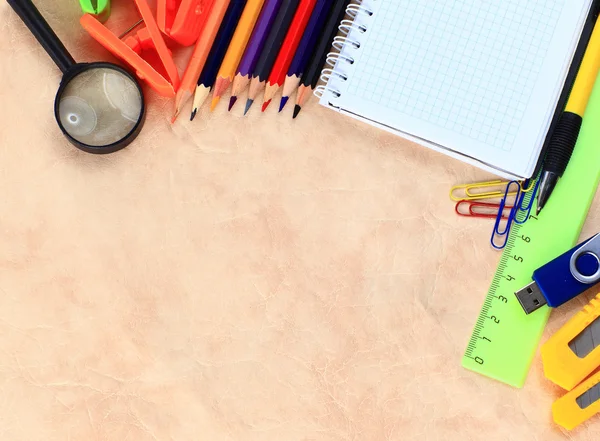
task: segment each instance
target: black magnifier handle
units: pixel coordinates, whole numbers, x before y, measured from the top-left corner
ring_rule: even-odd
[[[54,61],[63,73],[66,73],[72,66],[76,64],[75,61],[57,36],[40,13],[31,0],[7,0],[8,3],[19,16],[35,37]]]

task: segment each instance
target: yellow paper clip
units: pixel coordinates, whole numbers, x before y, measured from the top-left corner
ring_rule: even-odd
[[[450,191],[450,197],[453,201],[468,200],[476,200],[494,198],[501,198],[505,196],[506,188],[510,181],[494,180],[493,181],[489,181],[470,184],[457,185],[452,187]],[[514,196],[518,193],[515,191],[507,194],[507,196]],[[496,187],[497,189],[491,191],[488,189]]]
[[[531,191],[536,187],[537,183],[536,179],[532,178],[520,182],[521,191],[524,193],[527,193]],[[528,188],[524,188],[524,187],[528,185]]]
[[[585,378],[600,366],[600,293],[594,299],[572,318],[541,347],[541,354],[545,376],[556,384],[567,390],[571,390]]]
[[[595,415],[600,411],[600,372],[598,372],[571,391],[553,403],[552,412],[554,421],[559,425],[568,430],[572,430]]]

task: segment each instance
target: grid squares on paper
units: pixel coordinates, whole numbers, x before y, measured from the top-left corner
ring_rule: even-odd
[[[550,48],[551,42],[566,0],[512,0],[492,1],[470,0],[381,0],[370,36],[361,49],[368,55],[361,57],[361,66],[356,67],[348,93],[463,135],[499,149],[510,150],[514,143],[533,90],[541,74],[541,68]]]

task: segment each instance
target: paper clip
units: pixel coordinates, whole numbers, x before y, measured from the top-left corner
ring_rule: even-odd
[[[191,46],[197,41],[207,19],[209,12],[215,0],[159,0],[157,4],[157,23],[160,29],[163,33],[174,41],[183,46]]]
[[[497,218],[500,207],[500,203],[492,203],[475,201],[465,200],[457,201],[455,208],[456,213],[460,216],[469,217],[488,218],[493,219]],[[507,205],[503,207],[502,219],[509,219],[510,211],[513,207],[512,205]]]
[[[535,200],[536,195],[540,181],[536,180],[534,185],[533,183],[529,186],[528,193],[523,191],[520,196],[519,201],[517,205],[517,211],[515,215],[514,222],[518,224],[523,224],[529,219]],[[522,207],[528,194],[530,197],[526,207]]]
[[[80,21],[82,25],[91,36],[114,55],[129,65],[140,79],[144,80],[156,91],[161,95],[167,97],[173,97],[178,89],[180,82],[178,71],[171,54],[165,42],[150,8],[146,0],[135,0],[142,19],[120,36],[117,36],[90,14],[85,14]],[[143,22],[146,26],[136,32],[135,36],[124,37]],[[147,49],[150,56],[146,59],[141,56]],[[149,59],[156,63],[156,68],[150,64]]]
[[[507,202],[508,197],[514,194],[515,196],[515,201],[519,201],[520,187],[520,183],[517,181],[511,181],[506,188],[504,196],[500,202],[500,206],[497,215],[492,235],[490,241],[492,247],[498,250],[502,250],[507,244],[511,227],[517,211],[517,204],[514,205],[510,211],[503,231],[500,231],[500,225]],[[496,244],[495,241],[497,237],[504,237],[504,241],[500,244]],[[514,192],[510,192],[510,188],[514,183],[518,189]]]
[[[504,194],[506,197],[506,189],[501,187],[506,186],[507,189],[513,181],[492,180],[494,181],[489,181],[470,184],[457,185],[452,187],[450,191],[450,197],[453,201],[470,200],[476,200],[492,198],[501,198]],[[491,187],[498,187],[498,190],[487,191]],[[507,194],[510,196],[515,196],[518,192],[512,192]],[[455,194],[460,190],[465,194],[459,195]],[[481,189],[485,191],[475,191]]]
[[[80,5],[83,12],[89,14],[93,15],[96,19],[103,23],[109,18],[111,10],[110,4],[110,0],[80,0]]]
[[[521,182],[520,183],[521,192],[524,193],[528,193],[538,185],[534,179],[530,178],[525,180]],[[523,187],[528,187],[529,188],[525,188]]]

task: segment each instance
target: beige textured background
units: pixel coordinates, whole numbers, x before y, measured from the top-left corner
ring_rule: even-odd
[[[195,123],[168,124],[172,104],[148,92],[150,111],[144,131],[135,144],[112,156],[96,157],[75,150],[59,135],[51,109],[60,74],[5,2],[0,3],[0,440],[212,441],[403,440],[598,440],[600,421],[593,421],[569,435],[551,423],[550,404],[561,392],[544,379],[538,357],[524,389],[518,391],[461,369],[460,359],[499,257],[488,245],[491,222],[457,218],[446,193],[452,184],[486,178],[485,173],[318,107],[314,99],[295,123],[289,108],[280,116],[273,105],[265,116],[254,109],[249,117],[225,113],[225,102],[211,116],[205,107]],[[37,0],[39,8],[79,61],[110,58],[78,26],[79,9],[76,0]],[[553,315],[548,330],[555,330],[585,302],[580,300]],[[598,232],[599,206],[595,204],[583,234]]]

